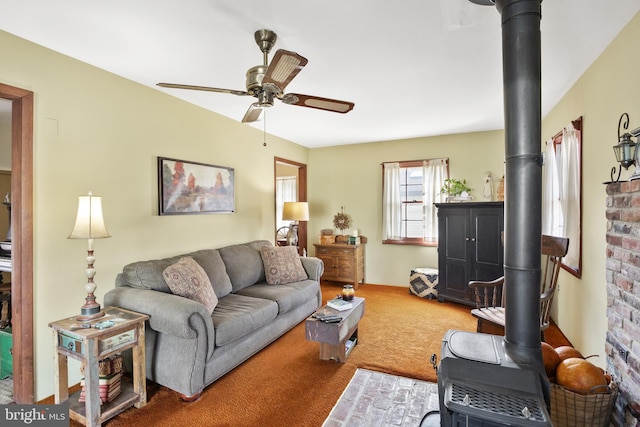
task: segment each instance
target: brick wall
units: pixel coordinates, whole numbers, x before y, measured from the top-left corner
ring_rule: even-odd
[[[607,371],[611,373],[619,384],[620,393],[612,419],[613,424],[619,426],[636,426],[636,420],[628,413],[627,406],[628,402],[640,402],[640,180],[607,184],[606,189],[607,194],[606,207],[607,228],[606,239],[607,244],[606,253],[607,310],[608,330],[606,338]]]

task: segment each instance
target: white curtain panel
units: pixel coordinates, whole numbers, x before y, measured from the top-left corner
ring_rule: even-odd
[[[400,165],[396,161],[395,163],[383,163],[384,182],[383,197],[383,219],[382,240],[397,240],[401,238],[401,226],[402,212],[400,188]]]
[[[433,159],[423,161],[423,188],[424,194],[423,198],[424,222],[424,237],[425,241],[437,241],[438,237],[438,225],[437,210],[434,204],[441,201],[440,190],[444,182],[448,177],[447,159]]]
[[[568,237],[570,242],[567,255],[565,256],[564,263],[575,268],[579,267],[580,245],[580,224],[581,220],[580,215],[580,169],[579,142],[577,132],[571,124],[563,129],[563,140],[561,146],[561,157],[563,174],[562,178],[561,195],[560,199],[562,204],[564,237]]]
[[[562,208],[560,200],[560,180],[558,172],[558,166],[553,139],[547,141],[544,153],[543,182],[542,224],[542,234],[561,237],[563,236],[563,221]]]
[[[580,248],[580,230],[581,226],[580,207],[580,155],[578,134],[573,125],[570,124],[563,129],[562,140],[557,151],[554,146],[553,139],[548,140],[544,154],[545,158],[543,170],[542,230],[543,234],[569,238],[569,251],[562,262],[575,269],[579,268]]]
[[[290,176],[286,177],[276,177],[276,230],[284,226],[289,226],[290,221],[282,221],[282,215],[284,202],[297,202],[297,178],[294,176]]]

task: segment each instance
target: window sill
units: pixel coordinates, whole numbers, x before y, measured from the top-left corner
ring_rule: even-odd
[[[383,240],[382,243],[392,245],[408,245],[428,247],[438,247],[438,241],[425,241],[416,239],[414,240]]]

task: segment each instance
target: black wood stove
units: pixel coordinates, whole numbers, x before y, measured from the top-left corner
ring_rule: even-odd
[[[505,212],[504,259],[506,322],[504,337],[450,330],[443,339],[438,375],[439,405],[441,426],[552,426],[549,414],[549,385],[542,362],[539,317],[542,181],[541,128],[541,49],[540,36],[541,0],[469,0],[482,5],[495,5],[501,15],[502,33],[505,133]]]

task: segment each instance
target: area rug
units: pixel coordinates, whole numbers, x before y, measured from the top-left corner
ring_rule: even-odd
[[[419,426],[425,414],[439,408],[437,385],[438,384],[359,368],[356,372],[324,423],[322,427],[347,427],[364,426],[368,427],[383,426],[400,426],[404,427]]]

